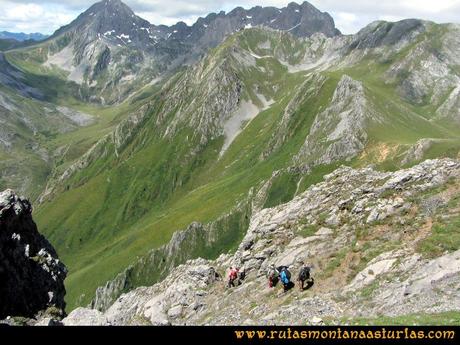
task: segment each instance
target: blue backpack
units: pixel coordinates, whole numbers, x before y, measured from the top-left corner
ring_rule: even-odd
[[[289,283],[289,279],[286,273],[286,270],[283,270],[281,273],[280,278],[282,283],[286,285],[287,284]]]

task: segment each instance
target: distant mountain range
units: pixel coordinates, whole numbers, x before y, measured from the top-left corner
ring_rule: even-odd
[[[1,31],[0,34],[0,39],[10,39],[15,40],[21,42],[28,40],[41,41],[50,36],[48,35],[44,35],[40,33],[32,33],[28,34],[24,33],[16,33],[5,31]]]
[[[127,5],[118,0],[107,0],[96,3],[69,24],[59,29],[45,42],[44,48],[48,51],[46,66],[53,65],[68,72],[67,79],[76,83],[83,88],[91,87],[88,96],[92,102],[111,104],[122,101],[134,90],[149,83],[154,79],[185,65],[190,65],[202,58],[208,50],[221,44],[226,37],[240,30],[261,26],[290,33],[297,37],[308,37],[315,33],[322,33],[328,37],[340,35],[340,31],[336,29],[332,17],[328,14],[320,11],[307,2],[301,4],[291,3],[286,8],[264,7],[256,7],[249,9],[238,7],[229,12],[212,13],[203,18],[199,18],[191,27],[181,22],[171,26],[154,25],[136,15]]]

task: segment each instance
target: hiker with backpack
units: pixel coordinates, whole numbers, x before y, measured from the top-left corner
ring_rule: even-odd
[[[300,291],[304,291],[304,285],[308,280],[308,284],[307,288],[308,288],[312,285],[313,281],[313,279],[310,274],[311,270],[311,265],[305,264],[301,261],[301,267],[298,276],[297,283],[298,281]]]
[[[279,279],[279,272],[276,268],[274,264],[271,264],[268,269],[267,272],[267,276],[269,283],[269,288],[270,288],[274,287],[277,283]]]
[[[281,282],[283,285],[283,291],[285,292],[289,290],[292,286],[293,285],[291,281],[290,282],[291,276],[291,274],[287,266],[281,266],[277,268],[277,269],[279,273],[279,277]]]
[[[236,281],[238,277],[239,269],[231,266],[229,271],[228,278],[228,288],[233,287],[235,287],[235,281]]]
[[[243,267],[238,271],[237,276],[237,284],[238,286],[242,284],[246,276],[246,271],[245,267]]]

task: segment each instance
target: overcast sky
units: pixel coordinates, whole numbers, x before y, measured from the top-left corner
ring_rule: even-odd
[[[311,0],[310,2],[322,11],[327,11],[334,17],[337,26],[344,34],[354,33],[372,21],[380,19],[394,21],[406,18],[420,18],[440,22],[453,22],[460,23],[460,0]],[[40,32],[46,34],[50,34],[63,25],[67,24],[97,0],[0,0],[0,31],[4,30],[16,32]],[[153,24],[164,24],[171,25],[181,20],[191,25],[199,16],[204,16],[210,12],[229,11],[238,6],[249,8],[257,5],[282,7],[288,4],[291,0],[165,0],[124,0],[139,16],[148,20]]]

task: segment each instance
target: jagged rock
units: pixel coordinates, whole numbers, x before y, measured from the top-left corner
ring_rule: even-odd
[[[96,310],[92,309],[82,308],[77,308],[70,313],[67,317],[62,320],[62,324],[65,326],[102,326],[109,325],[107,318],[100,312]]]
[[[185,265],[178,266],[176,274],[168,276],[166,280],[150,288],[145,288],[137,289],[123,295],[104,313],[111,324],[145,324],[146,319],[150,324],[157,325],[170,325],[172,321],[178,319],[181,315],[198,310],[205,304],[198,301],[206,295],[204,289],[219,279],[214,268],[210,266],[206,260],[199,259],[190,261]]]
[[[0,318],[4,318],[9,315],[16,316],[32,317],[39,312],[53,307],[63,311],[65,307],[64,297],[65,293],[64,282],[67,273],[66,266],[59,260],[56,252],[49,242],[39,233],[32,217],[32,207],[29,201],[16,195],[11,189],[0,193]]]
[[[380,215],[378,210],[374,208],[370,213],[368,217],[366,222],[369,224],[370,223],[372,223],[380,219]],[[383,217],[382,218],[383,220]]]
[[[162,295],[155,296],[155,297],[146,303],[144,307],[145,309],[144,316],[149,319],[152,325],[157,326],[166,326],[171,324],[166,313],[164,303],[165,297],[162,293]]]
[[[333,230],[332,230],[328,228],[322,227],[314,234],[317,236],[330,236],[334,234]]]
[[[182,314],[183,312],[183,308],[180,304],[169,309],[167,314],[170,319],[175,319],[179,318]],[[194,305],[193,309],[195,310],[196,308]]]
[[[410,147],[410,148],[405,154],[404,159],[400,162],[404,165],[408,164],[412,162],[421,160],[428,149],[430,149],[435,141],[434,139],[430,139],[427,138],[417,141],[417,143]]]
[[[459,269],[460,251],[456,251],[431,260],[422,259],[419,255],[413,255],[389,252],[382,254],[381,274],[387,277],[373,292],[370,301],[356,300],[356,304],[361,304],[361,316],[368,316],[378,312],[390,316],[407,314],[408,310],[412,313],[435,313],[452,310],[457,310],[457,306],[460,300],[455,290],[460,284],[460,273]],[[359,277],[346,288],[357,289],[366,280],[371,283],[361,272]],[[375,268],[379,263],[374,261],[371,265]],[[372,267],[368,267],[362,271],[372,270]],[[394,274],[388,274],[389,268]],[[372,279],[379,279],[378,275]]]
[[[397,259],[393,257],[387,259],[383,259],[379,257],[373,260],[363,271],[359,272],[350,284],[346,289],[358,289],[363,287],[373,282],[378,276],[389,272],[392,268]]]
[[[316,164],[326,164],[343,159],[347,159],[356,156],[364,147],[367,141],[366,122],[370,118],[374,117],[373,112],[366,97],[362,83],[357,81],[346,75],[345,74],[339,82],[335,91],[331,102],[327,109],[317,115],[307,138],[299,153],[295,159],[298,162],[303,162]]]
[[[374,48],[387,45],[405,46],[400,42],[409,43],[413,37],[426,30],[424,21],[414,19],[407,19],[395,23],[380,21],[373,22],[363,29],[355,36],[350,48],[350,49],[357,48],[363,49],[368,48]]]
[[[313,317],[310,321],[310,325],[315,326],[317,326],[324,325],[324,321],[321,318],[317,317]]]
[[[337,213],[333,212],[332,212],[329,217],[325,221],[327,225],[334,227],[338,226],[340,223],[340,217]]]
[[[43,318],[35,323],[34,326],[62,326],[63,324],[62,322],[49,317],[45,317],[47,318]]]

